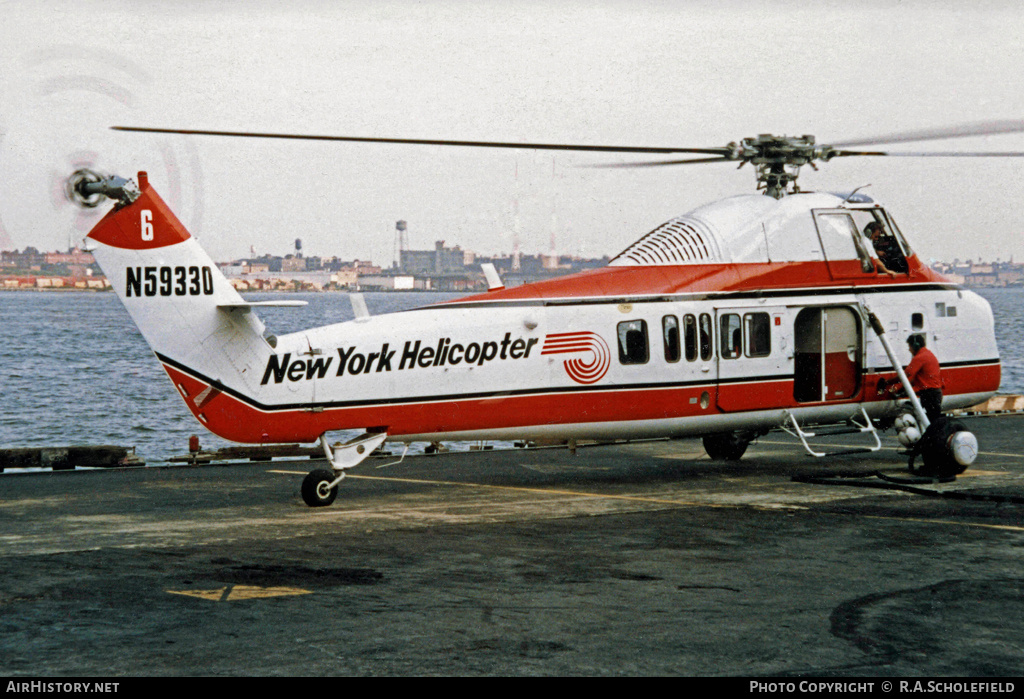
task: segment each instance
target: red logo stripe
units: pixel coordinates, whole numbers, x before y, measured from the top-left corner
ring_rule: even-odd
[[[553,333],[545,337],[541,355],[586,352],[592,355],[589,361],[576,357],[565,360],[564,367],[567,374],[575,381],[582,384],[592,384],[603,378],[610,366],[610,351],[606,342],[601,336],[591,332]]]

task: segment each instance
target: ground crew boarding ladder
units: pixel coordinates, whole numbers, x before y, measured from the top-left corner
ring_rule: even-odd
[[[790,411],[785,411],[785,419],[780,428],[799,439],[809,454],[818,458],[828,456],[879,451],[882,446],[881,440],[875,427],[862,406],[859,409],[859,415],[853,415],[844,424],[820,426],[812,426],[805,429],[800,426],[795,416]],[[810,439],[822,437],[835,436],[845,434],[870,434],[874,441],[874,445],[828,452],[824,451],[816,451],[809,442]]]

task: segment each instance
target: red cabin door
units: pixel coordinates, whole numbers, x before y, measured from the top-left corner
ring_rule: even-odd
[[[847,306],[803,308],[796,316],[794,328],[795,345],[794,360],[794,398],[799,402],[818,402],[851,400],[856,398],[860,388],[862,337],[860,320],[856,312]]]

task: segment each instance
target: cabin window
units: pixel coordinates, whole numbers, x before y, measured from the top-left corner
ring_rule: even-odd
[[[707,361],[713,357],[713,324],[710,314],[701,314],[699,318],[700,348],[700,360]]]
[[[739,314],[723,314],[720,318],[720,356],[724,359],[730,359],[739,357],[742,353],[742,329]]]
[[[618,323],[618,340],[620,364],[645,364],[649,358],[647,327],[644,320],[634,320]]]
[[[911,317],[911,325],[913,330],[918,331],[922,330],[924,328],[923,315],[922,313],[913,313]]]
[[[769,313],[749,313],[744,315],[744,325],[746,357],[763,357],[771,354],[771,327]]]
[[[680,336],[679,325],[677,317],[673,315],[665,315],[663,319],[664,352],[666,361],[671,363],[678,362],[680,358]]]
[[[686,359],[691,362],[696,360],[698,356],[698,344],[697,321],[696,317],[692,314],[687,314],[684,318],[684,346]]]

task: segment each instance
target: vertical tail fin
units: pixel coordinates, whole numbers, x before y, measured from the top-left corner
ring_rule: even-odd
[[[206,384],[218,390],[226,386],[242,391],[257,384],[260,376],[251,379],[266,362],[271,349],[262,336],[263,325],[205,252],[150,185],[145,172],[140,172],[137,196],[119,197],[120,201],[86,236],[94,256],[145,339],[169,372],[171,366],[186,367],[193,375],[207,378]],[[172,376],[187,403],[190,393]],[[198,415],[196,405],[189,408]]]

